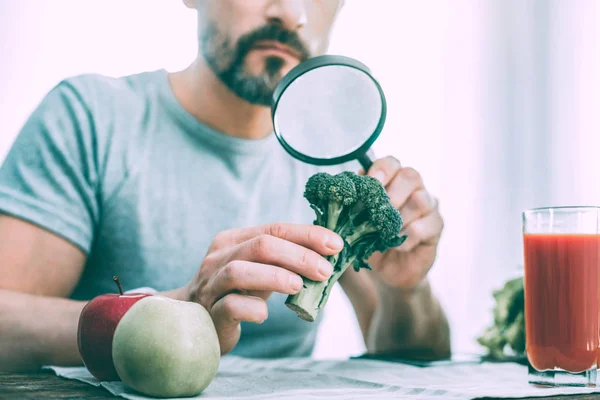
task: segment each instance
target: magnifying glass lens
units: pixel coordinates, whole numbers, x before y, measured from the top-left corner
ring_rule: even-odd
[[[280,143],[289,154],[302,161],[318,165],[331,165],[343,163],[352,160],[358,160],[364,169],[368,170],[372,163],[366,153],[380,134],[386,119],[386,101],[382,90],[365,65],[356,60],[347,57],[326,55],[312,58],[295,67],[284,76],[273,93],[272,115],[275,134]]]
[[[318,68],[297,78],[281,95],[274,120],[275,128],[286,142],[297,151],[314,158],[331,159],[351,153],[365,143],[374,132],[379,122],[382,111],[382,105],[379,91],[369,76],[354,68],[332,65]]]

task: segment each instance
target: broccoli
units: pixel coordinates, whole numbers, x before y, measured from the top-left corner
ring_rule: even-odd
[[[300,318],[312,322],[324,307],[334,285],[350,265],[358,272],[361,268],[371,269],[366,260],[376,251],[383,252],[392,247],[400,246],[406,240],[406,235],[400,236],[403,221],[398,210],[393,207],[385,190],[379,181],[371,177],[359,175],[351,172],[344,172],[334,175],[321,172],[310,177],[306,184],[304,195],[317,216],[313,223],[335,232],[344,239],[344,247],[338,254],[326,257],[333,266],[334,273],[327,281],[321,282],[313,281],[303,277],[304,285],[300,292],[287,298],[286,305],[298,314]]]
[[[524,282],[523,277],[518,277],[507,281],[502,288],[493,292],[493,296],[496,303],[493,312],[493,324],[487,328],[481,336],[477,339],[478,343],[486,348],[490,358],[499,360],[506,358],[505,350],[508,348],[515,356],[522,356],[525,352],[525,329],[524,306]]]

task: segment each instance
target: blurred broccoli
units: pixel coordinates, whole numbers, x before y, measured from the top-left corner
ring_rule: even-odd
[[[494,321],[492,325],[485,330],[482,336],[477,339],[478,343],[485,347],[488,351],[489,357],[493,359],[502,359],[507,357],[506,351],[508,347],[514,355],[520,356],[525,354],[525,329],[524,306],[524,279],[521,277],[508,280],[502,288],[493,292],[493,296],[496,303],[493,311]]]
[[[376,251],[384,252],[387,248],[400,246],[407,236],[399,236],[403,223],[400,213],[390,202],[387,193],[379,181],[372,177],[359,175],[351,172],[343,172],[336,175],[318,173],[310,177],[306,184],[304,196],[316,214],[314,224],[328,228],[341,236],[345,244],[343,250],[336,255],[327,257],[333,266],[334,271],[330,279],[324,282],[318,282],[303,278],[304,285],[300,292],[294,295],[290,295],[285,304],[303,319],[312,322],[325,305],[335,283],[351,264],[357,272],[361,268],[371,268],[365,261]]]

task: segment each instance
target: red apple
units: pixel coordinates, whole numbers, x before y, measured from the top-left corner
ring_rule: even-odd
[[[81,359],[91,374],[100,381],[111,381],[120,380],[113,363],[112,354],[112,345],[114,333],[118,323],[132,305],[144,297],[151,296],[150,294],[138,293],[123,294],[122,288],[117,277],[113,277],[119,288],[119,294],[106,294],[100,295],[91,300],[83,309],[79,318],[77,339]]]

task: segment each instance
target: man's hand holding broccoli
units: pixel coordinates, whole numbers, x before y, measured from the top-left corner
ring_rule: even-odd
[[[437,244],[443,227],[443,221],[437,209],[437,205],[425,189],[418,173],[411,168],[402,168],[395,158],[385,158],[374,163],[367,176],[346,172],[335,175],[320,173],[313,175],[306,184],[304,196],[316,214],[315,225],[324,227],[338,234],[344,241],[345,245],[341,253],[327,257],[335,269],[329,280],[316,282],[305,278],[303,290],[289,297],[286,304],[305,320],[313,321],[325,305],[333,286],[351,265],[356,270],[373,267],[380,275],[379,279],[389,286],[405,289],[413,289],[423,280],[431,267],[435,258]]]
[[[364,171],[357,174],[348,172],[332,175],[321,173],[313,175],[307,183],[304,195],[317,215],[313,223],[338,234],[344,241],[343,251],[326,256],[335,269],[328,280],[315,281],[305,276],[302,291],[288,296],[286,304],[304,320],[313,321],[325,306],[335,282],[339,281],[354,307],[369,352],[393,354],[433,359],[444,358],[450,355],[449,325],[441,306],[432,293],[426,277],[436,258],[437,247],[444,225],[437,204],[425,188],[421,177],[414,169],[402,167],[396,159],[389,157],[375,161],[365,177]],[[360,272],[366,269],[375,271]]]
[[[326,281],[332,273],[332,266],[323,256],[339,253],[343,246],[339,236],[325,228],[313,225],[281,224],[263,226],[225,231],[215,237],[194,279],[186,286],[177,290],[175,296],[181,300],[197,302],[206,308],[211,314],[217,328],[222,354],[228,353],[237,345],[241,333],[240,326],[241,321],[261,323],[267,318],[268,311],[266,301],[272,292],[287,294],[297,293],[302,287],[302,276],[318,281]]]
[[[432,290],[426,278],[436,259],[437,249],[444,225],[438,209],[438,203],[427,190],[419,173],[410,167],[403,167],[399,161],[392,157],[387,157],[375,161],[367,173],[381,182],[390,199],[390,203],[400,212],[403,222],[400,236],[406,235],[406,239],[402,245],[390,248],[383,253],[375,252],[367,261],[374,271],[363,270],[359,273],[349,271],[339,280],[355,309],[369,352],[392,354],[409,358],[434,359],[447,358],[450,354],[450,328],[442,307]]]
[[[407,238],[405,243],[398,247],[392,248],[382,254],[377,252],[369,259],[369,263],[380,275],[384,282],[394,287],[406,289],[412,289],[422,283],[434,263],[437,252],[437,248],[444,226],[443,219],[438,209],[438,203],[426,189],[421,176],[416,170],[408,167],[402,167],[399,161],[392,157],[388,157],[375,161],[367,175],[377,178],[386,189],[392,205],[399,210],[403,220],[402,234],[406,234]]]

